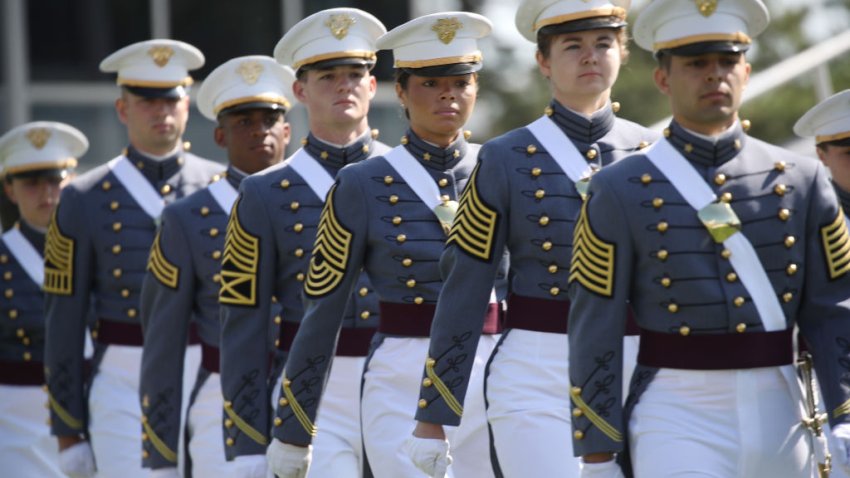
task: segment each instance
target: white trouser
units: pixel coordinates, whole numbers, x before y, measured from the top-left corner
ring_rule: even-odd
[[[47,394],[38,386],[0,385],[0,469],[3,476],[15,477],[60,478],[65,476],[58,467],[58,449],[56,439],[51,436],[48,424],[49,412],[46,406]]]
[[[180,411],[180,425],[178,443],[178,469],[180,476],[184,476],[185,464],[187,454],[185,437],[187,418],[187,412],[192,392],[196,383],[202,355],[200,344],[187,346],[184,358],[184,365],[181,408]],[[224,409],[220,407],[219,411]],[[197,476],[205,476],[203,475],[194,475]]]
[[[89,430],[99,478],[125,478],[146,477],[149,472],[142,468],[142,441],[141,407],[139,400],[139,382],[142,347],[114,345],[109,345],[100,362],[89,393]],[[181,405],[181,424],[180,443],[183,444],[183,419],[200,361],[200,346],[187,347],[184,365],[183,398]],[[182,471],[183,453],[178,453],[178,469]]]
[[[568,335],[562,334],[512,329],[499,346],[489,367],[486,382],[487,416],[492,430],[495,450],[500,468],[506,478],[541,477],[579,477],[580,460],[573,456],[569,390],[568,357]],[[638,346],[638,336],[624,337],[623,385],[626,392],[634,368]]]
[[[333,360],[327,384],[323,393],[316,420],[317,434],[313,441],[312,461],[307,478],[359,478],[363,467],[362,446],[360,423],[360,392],[361,380],[365,358],[360,357],[336,356]],[[272,407],[276,410],[281,388],[279,376],[274,389]]]
[[[800,422],[799,409],[779,366],[753,369],[706,371],[661,369],[641,396],[633,412],[629,425],[629,431],[633,469],[637,478],[694,477],[739,478],[752,477],[791,478],[810,477],[813,471],[810,456],[810,438]]]
[[[428,353],[429,338],[385,338],[372,357],[365,375],[362,405],[364,443],[371,468],[375,478],[413,478],[426,476],[417,469],[402,448],[402,444],[411,435],[415,425],[414,416],[418,401],[424,363]],[[450,478],[476,478],[493,477],[489,456],[489,440],[483,401],[483,374],[486,363],[499,336],[482,335],[476,353],[464,404],[463,419],[458,427],[445,427],[453,461],[446,476]]]
[[[222,422],[223,398],[219,373],[211,373],[199,390],[195,399],[188,411],[189,452],[192,462],[192,475],[198,477],[231,476],[235,474],[234,462],[227,462],[225,458],[224,441]]]

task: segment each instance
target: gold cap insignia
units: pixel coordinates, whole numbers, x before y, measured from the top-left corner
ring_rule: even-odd
[[[329,28],[332,34],[336,39],[341,40],[346,36],[347,36],[349,28],[356,22],[355,18],[344,14],[338,14],[336,15],[331,15],[324,25]]]
[[[51,134],[49,130],[42,128],[35,128],[28,131],[26,135],[31,144],[38,150],[42,149],[50,138]]]
[[[432,26],[431,30],[436,32],[439,40],[445,44],[448,44],[452,42],[456,34],[457,30],[463,28],[463,24],[455,18],[450,18],[438,19],[436,23]]]
[[[695,0],[698,10],[700,14],[706,17],[710,17],[716,10],[717,6],[717,0]]]
[[[156,65],[160,67],[164,67],[170,60],[174,53],[174,51],[171,47],[167,46],[153,46],[148,50],[148,54],[153,60]]]
[[[252,85],[257,82],[264,69],[263,65],[255,61],[243,61],[236,70],[246,84]]]

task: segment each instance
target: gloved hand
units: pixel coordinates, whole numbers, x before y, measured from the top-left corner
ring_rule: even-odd
[[[93,452],[90,443],[86,441],[81,441],[59,452],[59,464],[60,470],[70,478],[90,478],[94,477],[96,470]]]
[[[606,462],[594,463],[588,463],[582,462],[581,467],[580,478],[625,478],[620,467],[614,459]]]
[[[269,468],[278,478],[302,478],[306,477],[312,458],[312,446],[298,446],[282,442],[275,438],[268,447],[266,453]]]
[[[844,469],[845,473],[850,474],[850,424],[842,423],[832,429],[832,433],[836,447],[836,456],[832,457],[833,466],[840,466]]]
[[[420,438],[412,435],[404,442],[403,449],[417,468],[429,476],[435,478],[443,478],[446,474],[448,466],[452,463],[452,458],[449,453],[449,441],[445,439]]]
[[[266,459],[264,455],[243,455],[241,456],[237,456],[234,460],[234,467],[236,470],[236,476],[240,478],[266,478],[268,469]]]
[[[149,478],[180,478],[180,474],[178,472],[177,467],[166,467],[164,468],[154,469],[150,470],[149,474]]]

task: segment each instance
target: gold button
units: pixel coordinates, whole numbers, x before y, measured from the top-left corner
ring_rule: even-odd
[[[663,135],[665,138],[669,138],[671,135],[671,131],[669,128],[665,128],[663,131]]]
[[[294,254],[295,256],[300,258],[301,257],[304,255],[304,249],[302,248],[297,248],[294,252]]]
[[[130,294],[130,290],[125,288],[121,290],[120,295],[124,298],[128,298]]]
[[[142,433],[142,441],[146,441],[150,439],[146,433]]]
[[[233,438],[229,437],[226,440],[226,445],[228,446],[232,446],[234,445],[234,441]]]
[[[404,234],[399,234],[396,239],[398,243],[404,243],[406,240],[406,235]]]
[[[390,185],[393,184],[394,180],[394,179],[392,176],[388,175],[384,177],[384,182],[386,185]]]
[[[225,418],[224,424],[226,428],[232,428],[232,427],[234,424],[232,420],[228,418],[226,420]]]
[[[548,251],[551,250],[553,246],[552,242],[548,241],[546,241],[542,244],[542,248],[544,251]]]
[[[651,175],[647,173],[646,173],[641,176],[640,180],[642,184],[646,185],[650,183],[651,183],[652,179]]]
[[[727,178],[725,174],[721,173],[720,173],[715,176],[714,180],[715,184],[719,185],[723,185],[726,182]]]
[[[687,153],[692,153],[694,148],[692,144],[688,143],[687,142],[684,146],[684,151]]]
[[[405,267],[410,267],[413,263],[412,259],[408,258],[404,258],[402,261],[402,265]]]
[[[275,339],[274,344],[275,347],[279,347],[280,345],[280,339]]]
[[[745,132],[750,130],[752,124],[750,120],[746,119],[745,119],[741,121],[742,128]]]
[[[116,268],[112,270],[113,277],[118,278],[120,278],[121,277],[123,272],[121,268]]]
[[[640,141],[639,145],[638,143],[638,148],[641,149],[643,149],[649,146],[650,143],[649,142],[644,140],[645,141]]]
[[[166,184],[161,187],[160,191],[162,195],[166,195],[171,192],[172,188],[169,184]]]
[[[370,316],[371,315],[369,311],[364,311],[360,313],[360,318],[364,320],[368,319]]]
[[[409,140],[407,136],[406,135],[401,137],[399,142],[400,142],[401,145],[405,145],[408,144]]]
[[[13,289],[9,288],[11,289],[6,289],[4,294],[6,298],[10,298],[10,299],[14,296],[14,292]]]
[[[547,116],[551,116],[554,114],[554,110],[550,106],[546,106],[544,109],[544,114]]]
[[[428,161],[430,161],[431,157],[431,155],[427,152],[426,151],[423,155],[423,160]]]
[[[389,198],[389,203],[391,204],[397,204],[399,199],[397,195],[391,195]]]
[[[23,345],[28,346],[29,346],[31,342],[29,337],[23,337],[22,340],[21,339]]]
[[[30,361],[32,357],[30,352],[25,352],[24,351],[23,356],[24,361]]]
[[[663,287],[668,288],[671,286],[672,282],[672,280],[668,277],[663,277],[660,282]]]
[[[285,179],[280,182],[280,186],[282,189],[286,189],[290,187],[290,181],[287,179]]]
[[[543,199],[545,196],[545,191],[542,189],[538,189],[535,193],[535,198],[539,199]]]
[[[216,228],[211,228],[209,232],[209,235],[212,237],[217,237],[219,233],[219,230]]]
[[[730,258],[732,254],[730,250],[728,249],[723,249],[721,252],[721,257],[725,259],[729,259]]]
[[[688,326],[684,325],[680,327],[679,330],[680,335],[684,336],[688,336],[690,333],[690,329]]]
[[[584,433],[580,430],[575,430],[573,434],[574,439],[578,440],[582,440],[584,437]]]
[[[364,297],[368,295],[368,290],[366,287],[362,287],[358,292],[361,297]]]
[[[657,226],[657,230],[662,233],[666,232],[667,231],[669,226],[667,222],[662,221],[660,222],[659,222]]]
[[[786,272],[788,276],[791,276],[797,273],[798,269],[797,265],[792,263],[793,264],[789,264],[786,268]]]
[[[559,268],[557,264],[552,264],[548,266],[548,272],[552,274],[554,274],[558,272]]]
[[[303,282],[305,278],[305,274],[302,272],[301,272],[296,275],[296,280],[300,282]]]
[[[659,249],[661,250],[658,250],[656,255],[659,260],[664,261],[667,259],[669,254],[667,250],[663,249]]]
[[[790,215],[790,210],[786,208],[783,208],[779,210],[778,214],[778,218],[782,221],[786,221],[789,219]]]
[[[657,197],[652,200],[652,204],[654,208],[658,209],[662,207],[664,203],[664,199],[660,198]]]
[[[209,215],[210,211],[209,207],[203,206],[202,208],[201,206],[200,212],[201,216],[205,216],[204,217]]]
[[[127,316],[131,318],[135,318],[137,315],[137,311],[135,308],[131,308],[127,310]]]
[[[621,105],[620,103],[615,101],[611,103],[612,112],[617,113],[618,113],[621,107]]]
[[[560,289],[557,287],[551,287],[549,293],[550,291],[550,295],[555,296],[556,296],[560,293]]]
[[[456,149],[452,152],[454,158],[458,158],[460,155],[460,151]]]
[[[93,340],[97,340],[98,335],[98,331],[97,330],[93,330],[92,332],[91,330],[91,337]]]
[[[784,196],[787,191],[787,189],[786,185],[782,184],[777,184],[774,188],[774,193],[779,196]]]
[[[368,154],[370,150],[369,145],[363,145],[361,149],[361,150],[364,154]]]
[[[0,263],[4,264],[8,262],[8,256],[4,254],[3,254],[1,255],[0,256]]]
[[[740,139],[735,139],[734,144],[733,142],[734,147],[736,150],[740,150],[742,147],[742,143]]]
[[[438,186],[441,187],[446,187],[448,184],[448,180],[445,178],[441,178],[438,182]]]
[[[730,203],[732,200],[732,194],[729,192],[723,192],[720,197],[720,201],[726,203]]]
[[[413,288],[416,286],[416,282],[415,279],[410,279],[406,281],[406,286],[409,288]]]
[[[279,401],[279,405],[285,407],[286,405],[287,407],[289,403],[287,399],[285,398],[280,398]]]
[[[541,216],[538,221],[541,226],[546,226],[548,225],[550,221],[549,217],[544,215],[545,216]]]
[[[528,145],[526,149],[527,154],[528,154],[532,155],[536,153],[537,149],[538,148],[534,145]]]
[[[17,337],[20,338],[24,337],[25,335],[25,329],[21,328],[18,328],[16,332]]]
[[[102,185],[101,186],[104,191],[106,191],[110,190],[112,185],[111,184],[109,181],[103,181]]]
[[[726,280],[731,283],[737,281],[738,277],[736,273],[734,272],[730,272],[726,274]]]
[[[210,181],[210,183],[213,183],[218,181],[221,179],[222,175],[218,174],[214,174],[216,175],[213,175]]]
[[[118,201],[112,201],[110,204],[110,209],[114,211],[118,209],[119,208],[119,204]]]
[[[784,240],[784,244],[786,248],[790,248],[795,244],[796,240],[794,236],[788,235]]]
[[[420,296],[418,296],[414,299],[414,303],[417,305],[420,305],[424,303],[424,298]]]
[[[18,315],[18,311],[15,309],[10,309],[8,313],[9,318],[13,320],[17,319]]]
[[[302,232],[304,227],[302,223],[298,223],[294,224],[293,228],[296,233],[298,233]]]
[[[215,250],[212,254],[212,258],[216,260],[220,259],[221,255],[222,255],[221,251]]]
[[[6,271],[3,276],[4,278],[4,280],[8,281],[12,279],[13,275],[11,271]]]
[[[774,168],[775,170],[780,172],[784,172],[786,168],[786,164],[785,161],[779,161],[774,163]]]
[[[744,333],[747,327],[745,323],[740,323],[736,325],[736,331],[739,333]]]
[[[122,246],[119,244],[114,244],[111,249],[112,253],[116,255],[120,254],[122,250]]]
[[[534,177],[538,177],[540,176],[542,172],[541,168],[537,167],[536,167],[531,170],[531,175]]]
[[[278,299],[277,299],[276,295],[272,295],[271,300],[273,304],[274,302],[274,304],[278,303]]]
[[[743,297],[739,296],[733,300],[733,305],[734,303],[735,307],[739,307],[743,306],[746,300]]]
[[[431,379],[426,377],[426,378],[423,379],[422,384],[425,387],[429,387],[433,385],[433,383]]]
[[[451,200],[450,196],[448,195],[441,195],[440,198],[443,203],[445,203]]]
[[[300,205],[297,201],[293,201],[290,205],[290,209],[293,211],[295,211],[299,209]]]
[[[782,297],[783,301],[787,303],[791,301],[793,299],[793,295],[791,292],[787,292],[782,295]]]
[[[392,224],[398,226],[396,225],[400,225],[402,222],[402,217],[400,216],[394,216],[392,220]]]
[[[120,232],[122,228],[122,226],[121,222],[114,222],[112,228],[114,232]]]
[[[670,313],[677,313],[679,309],[678,305],[676,303],[672,302],[669,304],[668,304],[667,308]]]
[[[282,317],[280,315],[276,315],[274,318],[274,322],[276,325],[280,325],[282,321]]]
[[[583,416],[583,411],[579,408],[573,408],[571,414],[572,412],[572,416],[577,418]]]
[[[597,156],[597,151],[594,149],[589,149],[586,153],[586,157],[591,160],[595,159]]]
[[[418,402],[418,407],[423,409],[427,407],[428,404],[426,400],[424,399],[420,399]]]
[[[327,151],[322,151],[320,154],[320,158],[322,159],[326,159],[330,156],[329,155]]]
[[[149,458],[149,452],[147,450],[143,450],[142,453],[142,457],[146,459]]]
[[[282,422],[282,419],[279,417],[275,417],[273,423],[274,421],[274,426],[281,426]]]

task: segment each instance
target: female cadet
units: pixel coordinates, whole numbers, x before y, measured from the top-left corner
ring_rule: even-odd
[[[475,348],[491,281],[496,274],[503,247],[510,251],[510,278],[505,331],[488,365],[485,382],[488,421],[492,432],[495,455],[493,466],[507,477],[536,476],[578,476],[580,467],[565,438],[571,433],[567,351],[568,295],[573,228],[591,172],[647,145],[655,136],[645,128],[614,116],[620,105],[610,102],[611,89],[627,56],[625,21],[628,0],[525,0],[516,13],[516,26],[527,39],[538,42],[536,57],[540,72],[550,81],[553,98],[540,119],[488,142],[482,147],[479,164],[466,189],[441,262],[446,281],[438,302],[424,374],[431,378],[436,372],[448,387],[436,387],[423,380],[416,429],[409,448],[412,457],[424,471],[440,460],[438,446],[444,436],[442,426],[458,424],[471,373],[469,366],[458,361],[468,349]],[[626,341],[632,349],[632,365],[636,351],[635,337]]]
[[[58,203],[61,188],[68,183],[79,158],[88,150],[88,140],[79,130],[65,124],[54,122],[32,122],[13,129],[0,138],[0,160],[3,164],[4,188],[9,201],[16,206],[18,221],[0,238],[0,275],[3,281],[4,297],[0,303],[0,395],[0,461],[11,476],[63,477],[55,443],[45,422],[49,414],[44,405],[49,397],[41,388],[45,382],[43,361],[44,333],[43,294],[41,290],[43,279],[43,253],[47,228]]]
[[[283,375],[283,393],[277,413],[274,442],[269,446],[269,466],[280,477],[296,477],[309,465],[309,444],[315,431],[315,416],[345,306],[361,268],[369,275],[381,302],[378,334],[365,372],[361,406],[365,449],[375,477],[422,476],[402,450],[402,444],[412,430],[416,396],[420,381],[413,372],[426,352],[436,300],[442,285],[437,264],[457,205],[458,194],[466,184],[477,160],[478,146],[467,143],[467,134],[461,131],[473,110],[478,88],[476,71],[482,66],[477,40],[489,34],[492,24],[482,16],[461,12],[449,12],[423,16],[400,26],[378,39],[379,48],[392,49],[397,70],[396,92],[410,122],[410,129],[399,146],[383,156],[342,169],[327,197],[305,287],[306,314],[292,346]],[[468,404],[467,419],[454,432],[453,440],[460,451],[448,476],[482,476],[480,464],[486,461],[489,453],[481,390],[483,365],[496,341],[491,334],[477,348],[468,349],[464,359],[474,369],[479,401]],[[479,310],[478,325],[489,335],[497,330],[498,306],[492,304]],[[492,291],[494,276],[484,288]],[[446,475],[446,461],[437,475]]]

